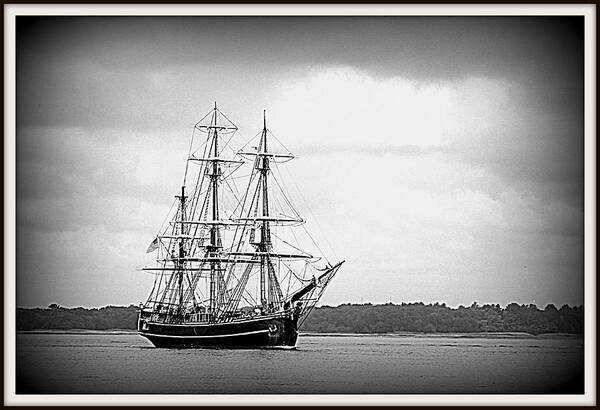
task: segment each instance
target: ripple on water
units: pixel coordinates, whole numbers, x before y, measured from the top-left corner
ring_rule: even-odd
[[[464,339],[437,337],[434,344],[430,338],[349,336],[337,337],[302,336],[297,349],[242,349],[238,350],[216,349],[160,349],[144,343],[137,334],[88,335],[48,334],[41,335],[19,334],[17,338],[17,391],[33,393],[149,393],[241,394],[358,393],[402,394],[453,393],[530,393],[551,392],[576,376],[583,368],[582,339],[536,340],[536,344],[519,339],[502,339],[502,344],[492,338],[474,343],[464,343]]]

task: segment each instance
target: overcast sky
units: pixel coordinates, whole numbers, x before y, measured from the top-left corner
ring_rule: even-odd
[[[261,129],[262,109],[267,111],[271,131],[300,158],[286,165],[304,197],[296,206],[329,256],[347,261],[320,303],[334,305],[347,302],[444,302],[451,306],[490,303],[583,304],[583,17],[431,17],[277,18],[17,17],[17,306],[92,306],[137,304],[148,296],[153,277],[134,269],[147,261],[145,250],[162,222],[181,183],[192,125],[211,109],[214,100],[239,127],[240,146]]]

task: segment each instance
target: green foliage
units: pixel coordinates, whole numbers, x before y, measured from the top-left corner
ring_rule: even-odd
[[[86,309],[81,307],[69,309],[61,307],[56,304],[51,304],[48,309],[31,309],[17,308],[16,317],[16,324],[17,330],[51,330],[87,329],[96,330],[121,329],[136,329],[139,308],[133,305],[127,307],[113,306],[109,306],[98,309]]]
[[[408,304],[395,305],[390,303],[382,305],[370,305],[345,304],[335,307],[325,306],[314,309],[303,325],[302,331],[334,333],[385,333],[400,332],[449,333],[494,332],[524,332],[532,334],[549,333],[583,333],[583,323],[584,313],[583,306],[571,307],[564,305],[559,311],[552,305],[548,305],[544,310],[540,310],[534,305],[519,305],[513,302],[503,309],[497,304],[488,304],[480,306],[475,302],[469,307],[460,306],[456,310],[437,303],[425,305],[420,302]]]
[[[570,307],[564,304],[559,310],[553,305],[549,305],[542,311],[534,305],[519,305],[513,302],[503,309],[497,304],[462,306],[456,309],[449,308],[444,304],[424,304],[420,302],[415,303],[397,305],[390,303],[382,305],[362,304],[344,304],[336,307],[324,306],[314,309],[303,325],[302,331],[333,333],[386,333],[401,332],[452,333],[491,332],[526,332],[531,334],[550,333],[583,333],[584,306]],[[18,308],[16,314],[17,330],[31,330],[54,329],[58,330],[81,329],[105,330],[112,329],[136,329],[139,308],[133,305],[127,307],[109,306],[98,309],[86,309],[81,307],[69,309],[53,304],[46,309],[30,309]]]

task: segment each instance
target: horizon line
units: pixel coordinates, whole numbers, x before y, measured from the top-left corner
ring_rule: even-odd
[[[329,304],[323,304],[316,306],[316,308],[327,307],[332,307],[334,308],[346,305],[350,305],[365,306],[369,305],[374,306],[381,306],[390,305],[400,306],[403,304],[407,305],[422,304],[426,306],[433,306],[437,305],[453,309],[457,309],[461,307],[468,308],[474,304],[478,307],[482,307],[488,305],[494,306],[497,305],[504,309],[511,304],[515,304],[528,307],[532,305],[536,306],[538,308],[544,308],[550,305],[554,305],[558,309],[564,306],[571,307],[583,307],[584,303],[574,304],[564,303],[560,306],[554,303],[550,302],[543,306],[539,306],[533,302],[529,303],[520,303],[515,301],[509,302],[504,305],[499,303],[480,303],[475,301],[470,304],[461,304],[453,306],[440,301],[426,303],[422,301],[403,301],[397,302],[391,301],[378,303],[369,301],[363,302],[348,302],[338,303],[337,305]],[[126,308],[131,306],[138,307],[143,303],[132,303],[125,305],[109,304],[101,306],[67,306],[56,303],[52,303],[46,306],[16,306],[16,309],[47,309],[52,305],[56,304],[59,308],[70,309],[74,309],[81,308],[90,310],[93,309],[100,309],[110,307],[122,307]]]

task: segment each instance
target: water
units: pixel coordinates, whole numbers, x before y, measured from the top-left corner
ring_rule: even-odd
[[[124,333],[53,334],[19,333],[17,337],[17,394],[37,393],[52,394],[122,394],[126,393],[147,394],[328,394],[395,394],[502,393],[582,393],[583,339],[574,337],[550,338],[472,338],[437,336],[301,336],[297,350],[245,350],[157,349],[139,335]]]

